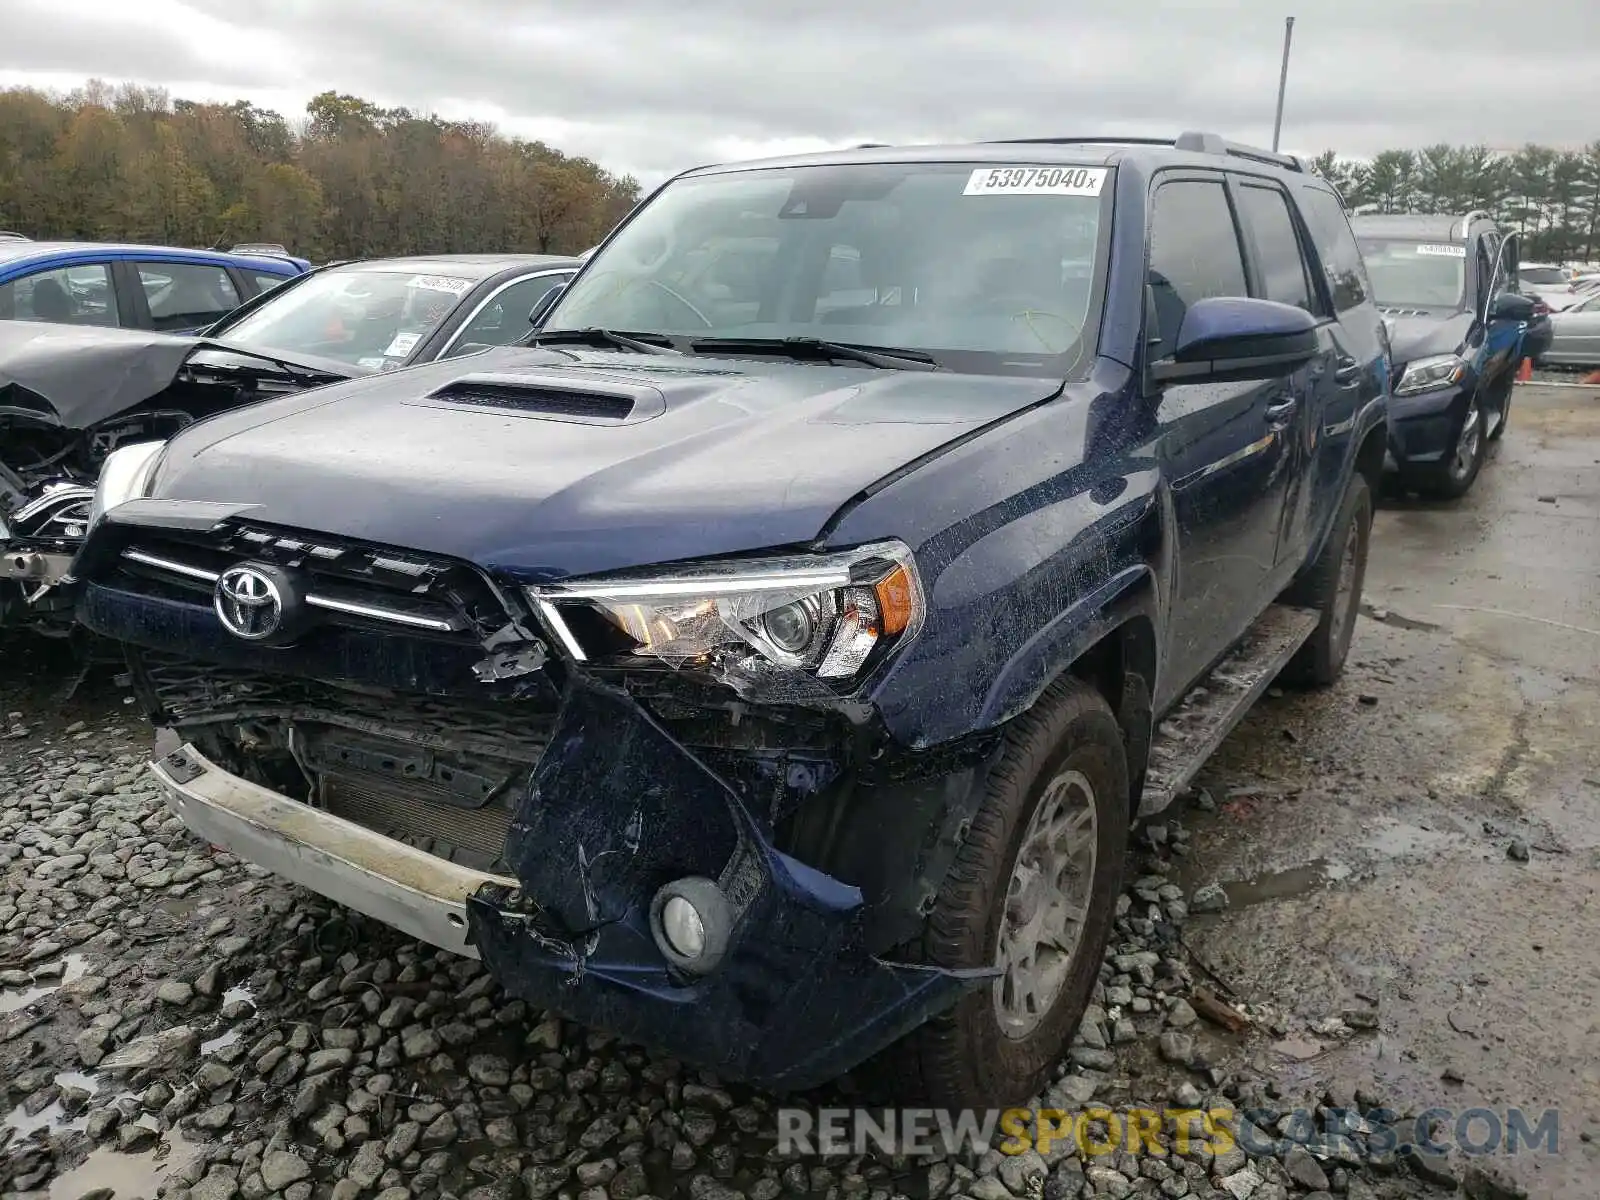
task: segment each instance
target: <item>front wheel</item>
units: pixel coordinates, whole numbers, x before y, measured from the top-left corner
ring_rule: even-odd
[[[1471,488],[1482,468],[1487,451],[1485,411],[1478,397],[1474,394],[1452,449],[1443,461],[1428,472],[1418,483],[1418,489],[1429,495],[1445,499],[1456,499],[1465,495]]]
[[[1358,614],[1368,556],[1373,509],[1371,490],[1365,477],[1358,473],[1352,478],[1327,541],[1312,568],[1284,597],[1288,603],[1320,611],[1319,625],[1284,670],[1285,680],[1312,686],[1330,686],[1341,674],[1347,659]]]
[[[964,844],[945,880],[913,953],[924,962],[953,969],[997,968],[992,985],[976,989],[886,1052],[881,1065],[886,1083],[903,1099],[914,1098],[955,1109],[1021,1103],[1038,1094],[1079,1023],[1097,977],[1115,913],[1130,816],[1129,773],[1120,728],[1104,698],[1086,683],[1068,678],[1052,685],[1030,711],[1014,720]]]

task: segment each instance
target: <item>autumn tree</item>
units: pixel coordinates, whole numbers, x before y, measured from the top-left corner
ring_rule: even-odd
[[[506,138],[485,122],[451,121],[329,90],[311,99],[301,134],[281,115],[243,101],[218,105],[171,98],[163,89],[91,81],[66,96],[19,89],[0,90],[0,226],[39,236],[150,241],[188,245],[272,240],[314,259],[451,252],[579,251],[592,244],[638,199],[638,183],[546,145]]]

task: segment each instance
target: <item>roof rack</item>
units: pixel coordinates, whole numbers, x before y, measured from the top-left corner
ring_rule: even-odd
[[[1493,216],[1489,212],[1479,209],[1469,211],[1452,224],[1451,231],[1451,237],[1465,237],[1469,231],[1473,222],[1479,219],[1493,221]]]
[[[1185,131],[1175,138],[1137,137],[1054,137],[1001,139],[998,144],[1041,143],[1068,145],[1144,145],[1169,146],[1184,152],[1224,156],[1229,155],[1273,165],[1300,172],[1307,172],[1308,168],[1300,157],[1227,141],[1218,134],[1198,131]]]

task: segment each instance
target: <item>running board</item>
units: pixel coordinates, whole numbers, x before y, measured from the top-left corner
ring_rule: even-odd
[[[1319,611],[1274,604],[1253,624],[1237,646],[1186,694],[1160,725],[1153,736],[1138,814],[1141,818],[1163,811],[1190,783],[1199,770],[1315,630],[1321,618]]]

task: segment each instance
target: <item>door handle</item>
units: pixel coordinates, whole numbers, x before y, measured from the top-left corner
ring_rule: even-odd
[[[1298,399],[1292,397],[1266,408],[1265,417],[1269,424],[1279,425],[1286,424],[1295,411],[1298,405]]]
[[[1356,382],[1361,376],[1361,364],[1352,358],[1342,356],[1337,360],[1334,376],[1336,382],[1342,385],[1346,385]]]

